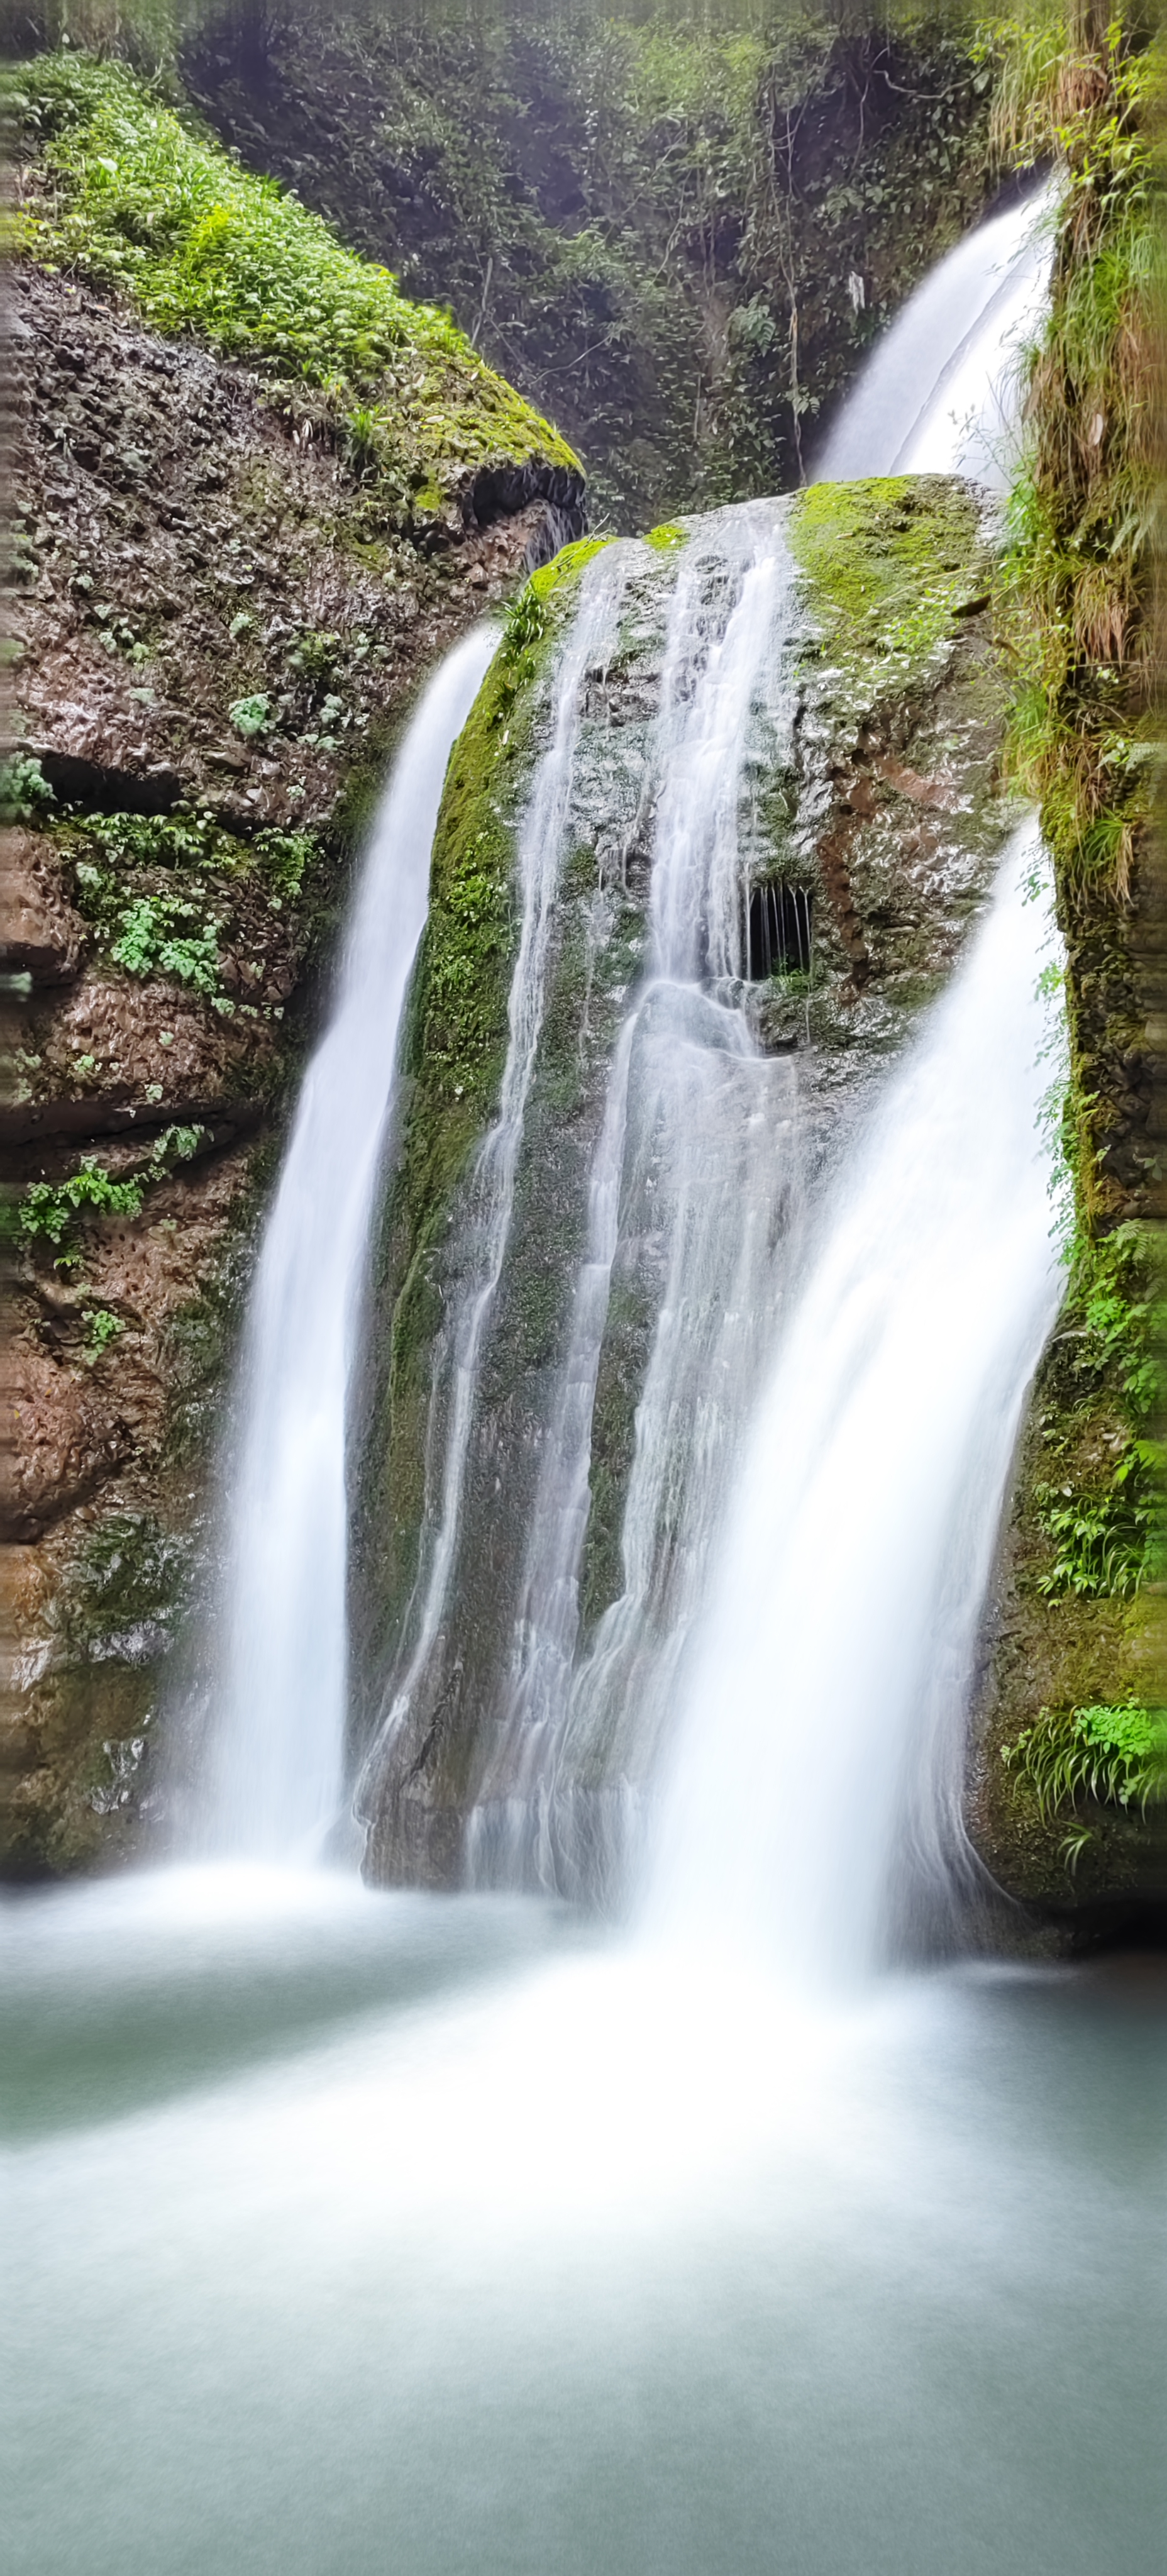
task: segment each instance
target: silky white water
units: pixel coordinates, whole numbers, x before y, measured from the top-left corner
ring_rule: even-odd
[[[963,239],[926,277],[877,345],[814,461],[815,479],[830,480],[903,472],[961,473],[1000,494],[1008,489],[1016,459],[1025,349],[1037,333],[1047,299],[1055,193],[1047,187],[992,218]]]
[[[601,1891],[620,1873],[697,1600],[739,1422],[781,1293],[780,1247],[797,1193],[793,1067],[759,1048],[743,1010],[751,766],[787,757],[795,701],[788,636],[794,580],[780,505],[760,503],[708,515],[688,534],[668,611],[650,777],[653,797],[649,957],[618,1035],[590,1181],[587,1235],[531,1523],[505,1720],[466,1837],[471,1882]],[[580,1658],[580,1570],[590,1497],[591,1425],[615,1263],[633,1246],[654,1323],[623,1521],[623,1588]]]
[[[804,2013],[746,1961],[630,1953],[532,1899],[373,1897],[350,1881],[171,1876],[33,1897],[10,1910],[0,1971],[10,2455],[4,2492],[11,2576],[457,2576],[1097,2576],[1160,2576],[1167,2479],[1154,2413],[1164,2368],[1167,2002],[1162,1973],[955,1972],[883,1984],[854,2009]]]
[[[223,1648],[219,1656],[208,1804],[199,1839],[219,1850],[299,1860],[311,1858],[342,1810],[346,1702],[347,1407],[369,1233],[391,1102],[402,1009],[427,909],[431,845],[448,758],[495,649],[495,633],[484,626],[456,647],[432,679],[409,726],[377,819],[356,894],[331,1019],[305,1077],[249,1303],[238,1392],[239,1427],[230,1480]]]
[[[1065,1286],[1051,1230],[1051,1151],[1038,1117],[1054,1071],[1042,966],[1050,962],[1050,901],[1035,825],[1020,831],[970,950],[847,1158],[821,1222],[821,1241],[759,1405],[687,1685],[656,1865],[653,1919],[689,1940],[771,1954],[794,1977],[855,1973],[877,1962],[906,1900],[938,1903],[965,1847],[960,1820],[967,1700],[976,1631],[1025,1392]]]
[[[707,1509],[727,1465],[723,1427],[740,1379],[736,1282],[774,1277],[748,1242],[789,1140],[778,1135],[791,1066],[758,1058],[732,997],[744,806],[730,797],[743,699],[759,681],[744,642],[783,616],[781,555],[743,548],[715,618],[664,692],[675,826],[658,813],[652,975],[634,998],[612,1064],[556,1421],[562,1481],[545,1560],[533,1549],[531,1707],[561,1706],[598,1321],[623,1222],[661,1200],[657,1395],[647,1403],[628,1597],[682,1603],[690,1650],[676,1679],[677,1730],[639,1937],[609,1938],[578,1914],[531,1898],[374,1894],[320,1869],[207,1868],[30,1894],[5,1908],[0,2010],[12,2456],[5,2511],[13,2576],[1159,2576],[1167,2515],[1156,2396],[1166,2367],[1167,1991],[1160,1962],[862,1976],[962,1865],[955,1803],[973,1629],[1015,1426],[1058,1281],[1046,1197],[1045,1087],[1059,1072],[1036,990],[1048,916],[1008,863],[948,990],[852,1143],[806,1249],[795,1304],[767,1304],[741,1472],[720,1515]],[[288,1531],[287,1569],[267,1529],[237,1528],[237,1619],[255,1613],[233,1723],[264,1719],[223,1811],[242,1844],[311,1848],[339,1790],[344,1413],[363,1241],[390,1107],[401,987],[423,907],[435,803],[458,705],[422,704],[371,853],[332,1035],[364,992],[368,1122],[356,1124],[327,1037],[290,1148],[250,1324],[257,1503]],[[512,1012],[513,1106],[539,1001],[541,905],[559,859],[529,849],[525,1004]],[[501,1142],[485,1180],[479,1292],[509,1202]],[[679,1489],[655,1465],[650,1426],[677,1404],[687,1477]],[[737,1248],[726,1270],[715,1237],[724,1217],[725,1139],[734,1136]],[[289,1425],[258,1405],[279,1356]],[[717,689],[742,646],[748,684],[732,708]],[[686,1304],[693,1280],[726,1279],[706,1310]],[[319,1373],[340,1390],[328,1423],[316,1422]],[[710,1582],[685,1536],[717,1537]],[[271,1640],[276,1688],[257,1670],[255,1639]],[[334,1676],[319,1703],[305,1696],[317,1667]],[[323,1527],[331,1590],[307,1534]]]
[[[465,1475],[483,1355],[510,1235],[524,1116],[542,1023],[552,913],[564,858],[574,760],[583,697],[592,667],[614,648],[626,575],[626,549],[611,547],[584,567],[577,614],[554,671],[549,741],[540,759],[518,837],[517,872],[521,909],[520,935],[508,1006],[508,1042],[498,1112],[477,1156],[473,1187],[476,1252],[470,1285],[459,1301],[434,1368],[446,1405],[432,1408],[422,1563],[415,1588],[414,1635],[407,1667],[367,1760],[359,1797],[362,1808],[375,1791],[378,1772],[445,1642],[443,1628],[459,1537]],[[433,1423],[445,1412],[435,1444]]]

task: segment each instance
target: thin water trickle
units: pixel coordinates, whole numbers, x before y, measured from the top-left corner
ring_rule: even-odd
[[[460,1299],[436,1361],[429,1438],[438,1460],[429,1477],[421,1569],[415,1589],[415,1633],[407,1667],[367,1760],[358,1798],[363,1809],[374,1794],[378,1775],[442,1653],[444,1623],[459,1541],[465,1475],[485,1346],[510,1234],[523,1125],[542,1022],[550,932],[563,861],[582,704],[593,666],[602,664],[614,645],[631,549],[612,546],[588,564],[581,578],[578,609],[553,673],[550,738],[539,764],[519,833],[517,859],[522,921],[508,1007],[508,1045],[497,1117],[477,1154],[470,1231],[477,1248],[469,1288]]]
[[[197,1831],[202,1847],[275,1859],[311,1860],[341,1811],[344,1780],[347,1528],[346,1415],[370,1225],[391,1102],[401,1015],[427,908],[431,845],[448,758],[495,649],[496,634],[485,626],[456,646],[429,685],[407,731],[374,829],[355,899],[332,1017],[305,1077],[249,1305],[238,1393],[239,1441],[230,1469],[224,1647],[215,1657],[217,1686],[207,1803]]]

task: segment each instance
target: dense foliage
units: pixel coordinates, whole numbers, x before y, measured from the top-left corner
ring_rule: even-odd
[[[475,343],[571,440],[588,464],[594,519],[639,528],[681,509],[790,486],[813,459],[816,426],[906,288],[974,214],[985,196],[991,65],[975,58],[968,25],[868,23],[867,15],[787,6],[729,11],[337,8],[303,33],[292,14],[263,28],[240,6],[211,15],[183,51],[184,76],[204,111],[255,168],[274,169],[368,255],[386,260],[411,291],[446,302]]]
[[[124,289],[152,325],[166,332],[194,331],[213,346],[320,390],[346,440],[358,412],[358,436],[388,483],[433,504],[469,470],[497,456],[521,461],[536,454],[569,468],[574,461],[560,439],[479,359],[445,312],[406,300],[389,273],[342,246],[324,222],[268,180],[244,174],[228,155],[203,139],[120,65],[58,54],[24,65],[14,100],[27,132],[36,137],[50,181],[39,204],[23,214],[19,235],[43,265],[58,266]]]

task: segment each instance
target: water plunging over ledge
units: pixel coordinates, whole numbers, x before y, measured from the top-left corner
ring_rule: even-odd
[[[838,1175],[797,1305],[761,1398],[691,1666],[656,1856],[652,1920],[700,1946],[769,1954],[799,1978],[868,1971],[917,1917],[934,1943],[961,1882],[976,1877],[961,1821],[965,1726],[976,1633],[1025,1394],[1065,1286],[1051,1231],[1051,1149],[1038,1124],[1056,1042],[1040,978],[1050,942],[1048,876],[1033,823],[1020,831],[974,944]]]
[[[1162,2383],[1167,1991],[1149,1960],[1082,1973],[966,1968],[847,1986],[960,1857],[953,1760],[963,1674],[1012,1428],[1055,1287],[1036,1129],[1040,905],[1026,904],[1017,850],[955,976],[856,1136],[783,1303],[742,1212],[769,1202],[794,1067],[758,1053],[740,999],[742,917],[724,892],[748,844],[730,666],[756,680],[790,606],[764,512],[732,521],[733,578],[711,581],[708,626],[664,694],[670,785],[656,812],[651,965],[620,1014],[596,1104],[579,1255],[497,1765],[524,1796],[479,1818],[482,1844],[561,1861],[565,1700],[595,1347],[630,1209],[664,1197],[657,1282],[763,1282],[745,1458],[699,1577],[690,1540],[705,1473],[725,1493],[724,1405],[689,1413],[701,1470],[686,1497],[656,1471],[648,1428],[617,1646],[676,1608],[690,1640],[643,1937],[618,1943],[565,1907],[510,1896],[377,1894],[319,1868],[177,1870],[30,1895],[8,1909],[0,1988],[11,2241],[14,2465],[6,2496],[13,2576],[386,2576],[1157,2576],[1167,2498],[1149,2398]],[[407,741],[365,874],[335,1020],[307,1079],[253,1301],[237,1547],[222,1838],[275,1854],[318,1845],[339,1796],[343,1681],[344,1410],[356,1296],[445,756],[490,646],[474,640],[440,674]],[[507,1104],[480,1174],[478,1265],[446,1363],[476,1385],[488,1356],[499,1241],[516,1222],[514,1131],[561,850],[529,841],[524,857],[527,942]],[[650,1424],[687,1403],[686,1366],[738,1369],[734,1297],[673,1336],[674,1286],[658,1304]],[[741,1207],[721,1242],[725,1140],[736,1138]],[[682,1143],[685,1184],[657,1192],[659,1136]]]
[[[907,472],[960,472],[1000,495],[1008,490],[1015,464],[1025,351],[1036,332],[1046,305],[1056,191],[1048,185],[972,230],[925,278],[875,348],[813,463],[817,480]]]
[[[297,1862],[313,1858],[342,1812],[346,1716],[347,1410],[370,1225],[391,1100],[402,1009],[427,908],[430,850],[448,758],[496,645],[494,631],[482,628],[457,645],[429,684],[408,729],[378,816],[354,900],[333,1014],[304,1081],[249,1303],[239,1383],[237,1449],[231,1466],[224,1641],[218,1667],[208,1802],[197,1833],[202,1848]]]

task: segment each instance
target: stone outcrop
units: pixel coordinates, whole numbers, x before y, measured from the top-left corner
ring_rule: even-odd
[[[990,633],[989,568],[995,531],[973,493],[939,477],[812,489],[779,505],[796,574],[782,725],[759,732],[750,773],[751,879],[798,888],[814,908],[814,972],[748,983],[736,996],[766,1050],[786,1060],[797,1097],[806,1181],[822,1179],[869,1088],[947,975],[983,898],[1014,815],[998,784],[1004,693]],[[491,1314],[443,1639],[368,1785],[373,1875],[441,1882],[459,1873],[464,1817],[483,1779],[512,1645],[525,1540],[585,1228],[587,1187],[625,998],[644,969],[664,626],[678,564],[705,524],[694,520],[630,550],[618,644],[586,680],[535,1068],[526,1107],[511,1231]],[[353,1610],[367,1732],[392,1699],[413,1644],[419,1552],[432,1543],[445,1333],[475,1259],[474,1153],[496,1110],[518,927],[513,888],[515,837],[549,721],[551,679],[578,600],[579,559],[535,577],[535,613],[507,639],[453,760],[435,848],[433,901],[413,1009],[408,1119],[381,1249]],[[620,1587],[620,1527],[649,1348],[633,1245],[626,1281],[617,1263],[596,1384],[588,1518],[580,1576],[585,1643]]]
[[[6,1867],[17,1874],[109,1861],[130,1846],[148,1813],[160,1659],[179,1633],[202,1541],[206,1482],[243,1289],[293,1085],[318,1022],[353,865],[403,716],[420,680],[451,642],[582,524],[582,475],[560,443],[540,457],[541,425],[507,392],[521,436],[512,454],[465,411],[484,372],[470,356],[435,428],[432,472],[414,508],[342,439],[320,391],[147,324],[131,295],[37,236],[9,266],[4,323],[8,349],[9,626],[18,655],[5,790],[3,924],[13,1076],[1,1111],[12,1196],[12,1325],[6,1358],[6,1613],[12,1677],[5,1718]],[[22,178],[33,218],[50,202],[34,135]]]

